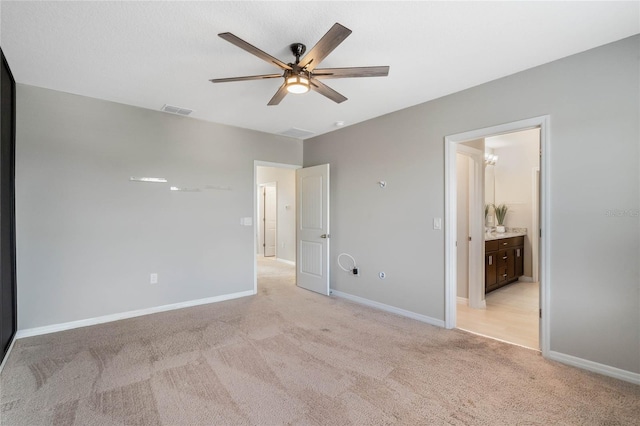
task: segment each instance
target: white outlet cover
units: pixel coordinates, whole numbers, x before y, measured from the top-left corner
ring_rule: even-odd
[[[158,282],[158,274],[156,273],[151,273],[150,276],[150,284],[157,284]]]

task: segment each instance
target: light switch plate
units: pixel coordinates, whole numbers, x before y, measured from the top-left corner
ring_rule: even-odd
[[[435,217],[433,221],[433,229],[436,230],[441,230],[442,228],[442,219],[438,217]]]

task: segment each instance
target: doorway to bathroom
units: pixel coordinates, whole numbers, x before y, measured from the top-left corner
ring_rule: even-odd
[[[447,229],[447,300],[446,327],[460,329],[544,352],[547,335],[544,331],[548,324],[544,312],[547,293],[544,277],[546,251],[540,245],[546,217],[544,209],[546,192],[541,191],[541,177],[544,178],[543,153],[546,140],[546,116],[534,119],[447,137]]]

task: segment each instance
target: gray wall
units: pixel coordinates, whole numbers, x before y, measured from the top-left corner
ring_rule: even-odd
[[[439,319],[444,319],[444,232],[431,229],[433,217],[444,217],[444,136],[547,114],[551,116],[550,143],[550,232],[551,350],[630,371],[640,373],[640,225],[637,213],[640,206],[639,57],[640,37],[636,36],[382,117],[311,139],[304,142],[304,166],[331,163],[332,253],[348,252],[356,258],[362,274],[359,278],[333,273],[331,288]],[[375,182],[386,179],[387,187],[381,190]],[[379,281],[377,272],[384,270],[388,278]],[[335,255],[331,267],[337,271]]]
[[[240,226],[240,217],[253,217],[254,160],[293,164],[302,164],[302,142],[296,140],[34,87],[19,84],[17,92],[16,202],[19,330],[157,306],[253,290],[254,228]],[[156,176],[168,178],[169,184],[129,182],[129,176]],[[200,188],[201,192],[171,192],[169,185]],[[152,271],[159,274],[159,284],[149,284],[149,275]],[[206,185],[227,186],[232,190],[205,189]]]

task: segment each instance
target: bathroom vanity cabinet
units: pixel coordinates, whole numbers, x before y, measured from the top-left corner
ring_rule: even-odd
[[[498,238],[485,241],[485,294],[517,280],[524,274],[524,236],[513,236],[511,237]]]

